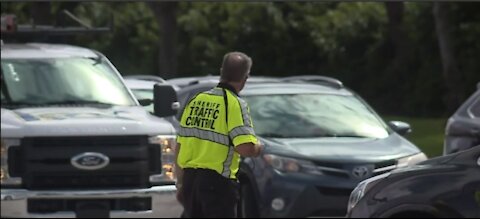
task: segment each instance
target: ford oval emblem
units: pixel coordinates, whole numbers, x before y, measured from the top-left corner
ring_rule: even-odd
[[[77,155],[71,158],[71,164],[75,167],[82,170],[97,170],[103,168],[109,164],[109,158],[103,154],[95,152],[86,152]]]

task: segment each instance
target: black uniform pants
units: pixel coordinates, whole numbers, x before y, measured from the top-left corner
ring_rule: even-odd
[[[182,191],[183,195],[184,212],[183,216],[189,218],[236,218],[236,209],[239,198],[238,187],[238,183],[235,181],[224,177],[213,170],[205,169],[199,169],[185,168],[184,170]]]

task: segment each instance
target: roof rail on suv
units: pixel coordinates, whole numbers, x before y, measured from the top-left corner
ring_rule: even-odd
[[[300,81],[316,83],[320,83],[328,85],[339,89],[344,87],[342,82],[339,80],[331,77],[316,75],[300,75],[298,76],[294,76],[286,77],[281,80],[286,81]]]
[[[129,76],[125,76],[122,78],[129,79],[134,79],[150,81],[161,83],[166,83],[166,80],[161,77],[153,75],[127,75]]]
[[[185,87],[201,83],[207,83],[211,82],[218,83],[220,80],[220,75],[214,75],[208,74],[210,75],[197,76],[183,77],[167,79],[167,83],[175,85],[182,88]],[[282,82],[281,78],[273,77],[275,76],[269,76],[255,75],[250,77],[249,78],[247,82],[248,83],[258,83],[273,82]]]

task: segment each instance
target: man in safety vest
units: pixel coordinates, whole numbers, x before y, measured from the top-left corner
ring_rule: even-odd
[[[191,99],[185,107],[180,123],[177,139],[177,198],[184,206],[184,217],[226,217],[231,218],[236,217],[236,207],[238,200],[237,174],[240,162],[240,157],[258,156],[261,152],[262,148],[254,132],[247,103],[239,97],[238,93],[242,90],[249,75],[252,64],[251,58],[240,52],[231,52],[224,56],[221,70],[220,83],[214,88],[208,91],[200,93]]]

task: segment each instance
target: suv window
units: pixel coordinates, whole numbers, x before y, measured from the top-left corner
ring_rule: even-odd
[[[304,138],[321,137],[355,137],[384,138],[388,137],[389,133],[385,124],[364,104],[354,96],[346,95],[322,94],[277,94],[273,95],[255,95],[243,96],[249,105],[252,118],[254,122],[255,130],[258,135],[268,137]]]
[[[132,93],[134,94],[136,98],[140,100],[141,99],[148,99],[153,100],[154,98],[153,90],[151,89],[131,89]],[[145,106],[145,108],[146,110],[152,113],[154,112],[154,106],[155,105],[151,104],[147,106]]]

